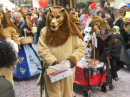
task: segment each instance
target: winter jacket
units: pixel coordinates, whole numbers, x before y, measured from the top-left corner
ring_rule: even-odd
[[[1,75],[0,77],[0,97],[15,97],[15,95],[14,91],[13,86],[10,81],[9,81],[3,77]]]

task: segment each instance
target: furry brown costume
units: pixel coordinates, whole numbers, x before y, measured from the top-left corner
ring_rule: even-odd
[[[76,25],[80,31],[82,31],[82,27],[80,22],[80,18],[78,16],[78,12],[73,11],[69,13],[70,19],[75,25],[76,23]]]
[[[20,42],[18,37],[18,33],[19,33],[16,27],[12,21],[6,16],[3,10],[0,10],[0,38],[1,38],[5,40],[6,39],[10,39],[14,40],[14,42],[18,44],[19,48],[20,46]],[[0,76],[5,76],[7,80],[8,79],[12,84],[14,84],[13,80],[12,67],[9,68],[5,67],[0,71]],[[12,65],[16,65],[18,62],[18,58],[15,63]]]
[[[53,45],[55,47],[59,46],[65,43],[70,35],[74,35],[78,36],[83,39],[83,37],[81,33],[73,22],[69,20],[69,15],[68,15],[66,10],[64,8],[57,6],[59,7],[52,7],[58,10],[56,11],[58,12],[54,11],[54,13],[52,8],[51,7],[49,13],[47,17],[47,30],[48,32],[46,34],[45,42],[48,46],[49,43],[49,45]],[[55,31],[52,31],[53,27],[55,29],[59,29]],[[57,18],[61,18],[59,20],[55,19]],[[64,31],[65,33],[62,32]]]
[[[44,63],[44,66],[47,70],[48,66],[56,65],[55,64],[56,62],[59,63],[65,60],[68,60],[76,66],[78,61],[85,55],[86,49],[86,48],[82,39],[83,39],[83,35],[82,37],[81,33],[76,26],[70,19],[68,14],[63,7],[52,7],[54,8],[50,8],[50,11],[47,17],[47,26],[45,27],[41,30],[41,34],[38,41],[38,55]],[[74,92],[73,91],[73,84],[75,73],[75,68],[76,67],[72,68],[73,72],[73,74],[65,78],[60,80],[53,83],[51,82],[49,77],[46,72],[44,73],[45,89],[45,97],[72,97],[72,95],[75,96]],[[39,80],[37,84],[39,84],[40,80],[40,77]]]
[[[32,32],[32,26],[31,17],[29,15],[27,18],[27,24],[28,26],[31,30]]]
[[[3,29],[8,27],[12,27],[15,28],[16,31],[19,35],[19,33],[16,27],[12,21],[6,16],[3,10],[0,10],[0,24],[2,24],[3,28]],[[0,29],[2,29],[1,27]],[[3,37],[3,39],[4,39],[4,38]]]
[[[110,30],[110,26],[109,25],[104,19],[99,16],[93,16],[89,25],[92,27],[91,32],[92,33],[94,32],[99,33],[101,31],[98,29],[101,29],[101,27],[107,27],[108,29],[109,30]],[[92,35],[94,34],[92,34],[90,40],[89,38],[88,44],[91,43],[92,39]]]
[[[26,18],[27,12],[22,8],[21,8],[17,11],[22,14],[23,19],[26,20]]]
[[[5,14],[9,19],[10,17],[10,21],[12,19],[11,12],[11,10],[7,10]]]
[[[91,20],[90,25],[92,27],[91,32],[93,33],[94,32],[99,33],[99,29],[102,27],[107,27],[108,29],[109,30],[110,30],[110,26],[109,25],[104,19],[99,16],[93,16]]]
[[[20,48],[20,44],[19,39],[18,37],[19,33],[16,27],[12,21],[6,16],[3,10],[0,10],[0,37],[5,40],[5,39],[9,38],[15,41],[19,46]]]

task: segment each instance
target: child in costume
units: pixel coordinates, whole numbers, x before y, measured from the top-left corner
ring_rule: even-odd
[[[33,43],[36,44],[37,44],[37,30],[36,23],[33,23],[32,32],[34,36],[34,40]]]
[[[12,83],[12,86],[14,84],[12,70],[12,66],[16,65],[18,62],[18,57],[14,48],[13,49],[14,46],[8,42],[4,40],[0,39],[0,76],[6,76],[4,77]]]

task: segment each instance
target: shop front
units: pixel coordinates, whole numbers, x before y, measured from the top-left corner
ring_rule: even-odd
[[[81,8],[83,4],[84,5],[86,6],[88,2],[93,1],[91,0],[53,0],[52,3],[54,6],[60,5],[61,6],[66,7],[66,5],[68,5],[72,8],[76,8],[77,6],[81,6]],[[105,1],[108,1],[106,0],[93,0],[97,3],[101,3],[103,5]]]

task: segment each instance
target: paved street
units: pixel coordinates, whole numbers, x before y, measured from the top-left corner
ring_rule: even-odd
[[[100,87],[97,87],[93,86],[92,89],[92,96],[90,97],[130,97],[130,71],[126,70],[127,69],[123,69],[118,72],[118,73],[120,80],[116,82],[114,80],[113,83],[115,87],[115,89],[111,91],[109,91],[105,93],[104,93],[100,91]],[[15,81],[14,87],[16,95],[16,97],[40,97],[39,87],[40,89],[40,87],[36,85],[38,77],[37,79],[37,77],[30,80],[24,81]],[[74,90],[76,94],[76,97],[83,97],[83,93],[82,95],[84,88],[85,87],[75,84],[74,85]],[[43,91],[43,96],[41,97],[45,97],[45,95]]]

